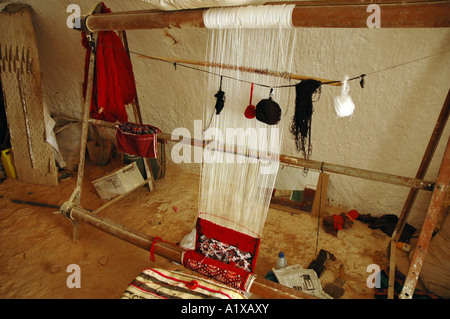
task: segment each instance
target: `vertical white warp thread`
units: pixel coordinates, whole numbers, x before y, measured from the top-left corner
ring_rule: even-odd
[[[250,67],[261,69],[291,71],[296,35],[296,28],[282,28],[273,20],[284,21],[281,25],[290,26],[290,14],[276,15],[272,7],[263,7],[263,12],[269,9],[268,18],[256,14],[253,7],[245,7],[243,11],[238,7],[239,16],[245,16],[247,11],[252,17],[245,20],[235,21],[232,15],[215,15],[216,23],[221,28],[209,29],[209,39],[205,60],[213,63],[207,70],[211,72],[205,73],[206,86],[203,107],[203,121],[209,128],[204,131],[203,140],[210,141],[203,151],[200,180],[199,208],[199,216],[218,225],[252,236],[261,236],[270,204],[270,200],[278,171],[279,156],[284,136],[280,131],[288,117],[282,117],[278,124],[270,126],[255,119],[249,119],[244,116],[244,112],[249,103],[250,83],[264,83],[267,87],[255,87],[252,95],[254,104],[263,99],[267,99],[270,93],[269,87],[276,87],[286,83],[286,79],[255,73],[240,72],[235,70],[220,69],[220,74],[224,76],[223,87],[226,97],[225,107],[217,116],[212,108],[215,102],[214,94],[218,89],[220,80],[215,74],[219,71],[212,65],[229,65]],[[274,98],[283,110],[290,104],[289,94],[275,94]],[[235,148],[241,154],[248,154],[254,157],[234,154]],[[248,82],[229,81],[228,77]],[[220,151],[225,143],[227,152]],[[252,26],[246,29],[241,25]],[[219,11],[229,12],[226,8]],[[267,27],[269,21],[273,27]],[[225,24],[232,27],[224,28]]]
[[[260,5],[258,6],[247,6],[227,8],[211,8],[204,11],[203,18],[205,27],[211,29],[236,29],[253,28],[257,29],[264,28],[292,28],[292,12],[296,5]]]

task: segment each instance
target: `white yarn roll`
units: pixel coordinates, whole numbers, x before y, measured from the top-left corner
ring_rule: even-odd
[[[335,97],[334,100],[334,106],[335,112],[337,117],[346,117],[352,115],[354,111],[355,106],[353,101],[351,97],[348,93],[349,92],[349,88],[347,82],[349,77],[345,77],[344,81],[342,83],[341,95]]]
[[[292,12],[296,5],[264,5],[260,6],[250,6],[226,8],[212,8],[205,11],[203,15],[203,20],[206,28],[213,29],[242,29],[253,28],[257,29],[266,28],[292,28]]]

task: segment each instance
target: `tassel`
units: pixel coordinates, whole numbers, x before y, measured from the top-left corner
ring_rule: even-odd
[[[218,92],[214,95],[217,98],[216,103],[215,105],[216,113],[218,116],[224,107],[225,99],[225,93],[226,92],[222,91],[222,75],[221,77],[220,84],[220,88]]]
[[[220,83],[220,87],[218,92],[214,95],[216,98],[216,102],[215,107],[216,113],[218,116],[224,107],[225,99],[225,93],[226,92],[222,91],[222,81],[223,77],[221,75]],[[212,112],[209,122],[204,131],[209,128],[213,118],[214,114],[214,112]]]
[[[255,118],[256,114],[255,113],[256,108],[253,104],[252,106],[253,87],[254,85],[252,82],[251,87],[250,100],[249,104],[246,109],[244,113],[245,117],[249,119],[251,119]]]
[[[294,136],[296,149],[298,152],[302,152],[304,158],[308,159],[312,152],[311,137],[311,123],[313,111],[313,106],[312,95],[321,87],[321,83],[322,82],[310,79],[308,80],[304,80],[296,85],[296,91],[295,110],[292,123],[291,124],[290,131]]]

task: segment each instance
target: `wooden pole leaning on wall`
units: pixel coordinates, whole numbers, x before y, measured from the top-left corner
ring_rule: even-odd
[[[397,244],[405,225],[410,212],[413,206],[418,193],[418,189],[411,188],[406,200],[398,221],[391,237],[390,250],[390,266],[388,295],[388,299],[394,299],[394,292],[396,260],[396,249]],[[429,141],[421,162],[417,172],[415,178],[420,179],[424,178],[440,140],[449,117],[450,109],[450,90],[449,90],[446,98],[439,115]]]
[[[367,28],[367,20],[371,13],[366,12],[369,4],[376,4],[380,7],[382,28],[423,28],[450,27],[449,13],[450,9],[450,1],[426,1],[414,0],[390,1],[363,3],[359,0],[351,1],[326,1],[307,1],[297,2],[292,15],[293,27],[326,28]],[[123,12],[104,14],[95,14],[82,17],[84,25],[91,32],[98,31],[179,28],[205,28],[203,20],[203,12],[207,9],[195,9],[193,10],[165,11],[151,10]],[[284,4],[282,2],[272,4]]]
[[[65,216],[78,222],[84,222],[115,237],[141,248],[149,251],[153,248],[156,255],[160,256],[172,261],[182,264],[182,255],[185,250],[180,246],[164,242],[155,241],[155,238],[119,224],[97,215],[75,205]],[[278,299],[318,299],[318,298],[302,292],[279,284],[263,278],[256,277],[250,288],[250,292],[263,297]]]

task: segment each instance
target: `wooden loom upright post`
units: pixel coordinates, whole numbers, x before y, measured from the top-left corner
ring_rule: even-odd
[[[95,33],[93,40],[93,47],[91,50],[89,60],[88,74],[86,86],[86,94],[82,111],[82,123],[80,147],[80,152],[78,168],[77,181],[76,187],[68,201],[62,205],[62,209],[64,210],[71,209],[68,207],[75,205],[80,205],[81,199],[81,194],[83,181],[85,160],[87,143],[88,127],[89,125],[88,120],[89,118],[93,87],[95,59],[95,53],[97,41],[97,33]],[[78,234],[78,222],[75,220],[72,221],[74,227],[73,232],[73,241],[77,240]]]
[[[86,150],[88,130],[88,121],[90,112],[90,108],[92,96],[93,85],[95,64],[95,53],[97,41],[97,34],[95,34],[94,39],[94,44],[92,49],[90,53],[88,73],[86,89],[86,94],[83,107],[82,114],[82,125],[81,138],[80,155],[79,162],[76,188],[73,195],[73,200],[76,205],[80,205],[81,195],[81,190],[83,181]]]
[[[144,168],[147,176],[149,188],[150,191],[154,190],[154,178],[153,173],[151,168],[151,164],[149,158],[143,158]],[[135,120],[138,124],[143,124],[142,116],[138,98],[137,89],[135,89],[135,98],[133,104],[133,109]],[[126,52],[131,62],[131,58],[127,39],[126,32],[125,30],[121,30],[119,33],[124,46]]]
[[[396,262],[396,250],[397,243],[400,237],[418,193],[418,189],[414,188],[411,188],[395,228],[391,237],[390,248],[390,268],[389,279],[388,298],[393,300],[394,294],[393,295],[394,285]],[[450,113],[450,90],[449,90],[434,128],[420,165],[416,174],[416,179],[423,179],[430,164],[445,127]]]
[[[417,281],[428,249],[439,214],[441,208],[446,196],[450,179],[450,137],[449,137],[441,165],[437,180],[427,212],[413,256],[409,270],[404,283],[402,291],[400,295],[400,299],[412,299]]]

